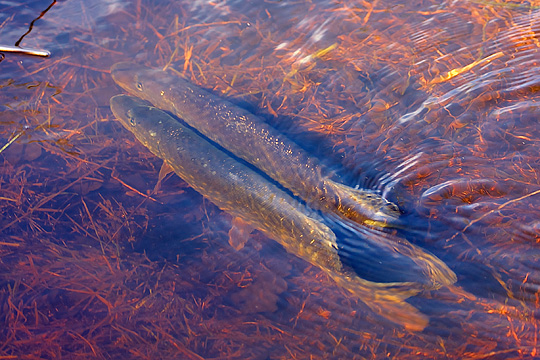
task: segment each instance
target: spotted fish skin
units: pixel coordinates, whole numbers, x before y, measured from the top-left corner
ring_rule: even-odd
[[[149,105],[143,100],[125,95],[117,95],[110,99],[111,109],[116,117],[142,144],[172,167],[177,174],[196,190],[223,210],[253,226],[281,244],[289,252],[320,268],[339,285],[346,289],[380,315],[411,330],[420,331],[428,324],[428,318],[404,300],[423,290],[422,284],[408,282],[400,283],[377,283],[365,280],[343,268],[337,252],[336,239],[335,235],[313,212],[253,170],[226,154],[166,113]]]
[[[148,68],[134,63],[117,63],[111,69],[111,74],[115,82],[133,95],[149,101],[157,107],[175,114],[202,134],[256,167],[314,208],[332,213],[356,223],[379,227],[387,227],[397,223],[400,215],[399,208],[374,191],[352,188],[330,178],[330,173],[314,158],[288,138],[257,116],[183,79],[161,70]]]

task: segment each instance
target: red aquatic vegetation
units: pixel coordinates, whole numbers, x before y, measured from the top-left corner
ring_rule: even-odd
[[[466,2],[432,10],[430,2],[418,1],[405,4],[338,1],[327,7],[312,2],[293,15],[300,24],[302,15],[313,14],[299,26],[274,27],[279,7],[265,6],[255,18],[213,2],[207,12],[225,14],[202,22],[190,19],[202,13],[187,3],[154,4],[139,1],[107,17],[108,28],[74,28],[67,49],[45,61],[7,57],[0,65],[12,77],[0,83],[2,145],[0,175],[0,359],[58,357],[101,358],[335,358],[530,359],[538,356],[538,270],[516,255],[538,246],[538,133],[537,120],[538,81],[530,83],[516,75],[538,67],[527,60],[539,58],[537,4],[514,2]],[[425,222],[445,221],[448,229],[440,233],[444,249],[461,261],[481,261],[504,290],[505,301],[474,295],[458,287],[427,293],[411,301],[428,309],[430,301],[444,309],[431,311],[431,326],[423,333],[411,333],[386,322],[332,283],[322,272],[282,252],[268,258],[258,250],[273,243],[256,233],[240,255],[226,245],[228,216],[196,195],[179,179],[166,177],[161,188],[156,188],[160,163],[112,120],[107,99],[118,92],[107,71],[112,63],[126,59],[126,54],[140,63],[167,69],[225,97],[250,103],[262,116],[297,139],[316,138],[352,172],[366,156],[386,161],[388,172],[406,157],[422,152],[420,160],[402,174],[403,198],[414,205]],[[178,242],[201,251],[186,255],[179,251],[166,261],[133,251],[158,216],[185,224],[187,235]],[[238,305],[259,298],[269,301],[263,314]],[[180,199],[189,199],[178,218],[167,205]],[[315,41],[325,20],[329,19],[325,40]],[[470,84],[477,85],[470,93],[459,89]],[[43,44],[54,40],[44,36]]]

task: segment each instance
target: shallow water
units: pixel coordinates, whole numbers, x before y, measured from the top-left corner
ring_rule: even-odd
[[[21,42],[22,46],[50,50],[49,59],[6,53],[0,64],[0,147],[9,144],[0,154],[0,320],[0,358],[222,358],[239,359],[324,358],[535,359],[538,355],[538,321],[540,302],[540,184],[539,175],[540,3],[466,2],[462,3],[325,1],[98,1],[91,4],[72,0],[54,3]],[[456,286],[424,291],[406,301],[430,319],[424,331],[409,331],[384,317],[340,287],[317,268],[290,254],[259,232],[254,232],[243,250],[236,251],[227,244],[232,219],[174,175],[168,175],[156,190],[161,163],[112,117],[108,98],[122,92],[109,76],[112,63],[131,60],[151,67],[172,69],[189,80],[256,113],[331,166],[349,184],[376,188],[401,207],[403,227],[391,234],[437,255],[458,275]],[[49,3],[0,1],[0,37],[2,44],[14,45]],[[361,275],[389,282],[385,271],[393,268],[391,257],[357,245]]]

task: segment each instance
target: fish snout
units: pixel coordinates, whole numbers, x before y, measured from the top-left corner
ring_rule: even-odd
[[[128,91],[136,94],[136,76],[138,72],[144,67],[138,64],[130,62],[121,62],[114,64],[111,68],[111,75],[116,84]]]
[[[112,111],[115,116],[125,127],[129,129],[136,125],[136,121],[131,113],[136,109],[141,107],[146,108],[151,105],[149,103],[141,99],[134,97],[122,94],[114,96],[110,99],[110,107]]]
[[[110,100],[110,108],[117,120],[121,122],[126,128],[127,126],[128,116],[127,112],[129,109],[127,102],[128,96],[124,95],[115,95]]]

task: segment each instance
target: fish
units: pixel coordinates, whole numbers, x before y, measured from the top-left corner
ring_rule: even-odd
[[[157,107],[174,114],[201,133],[232,153],[258,168],[311,206],[320,210],[331,211],[343,218],[351,220],[359,224],[381,227],[388,227],[397,223],[401,213],[399,207],[374,191],[367,189],[349,187],[331,178],[333,173],[329,171],[316,159],[282,133],[254,114],[179,77],[172,76],[165,71],[150,68],[134,63],[125,62],[115,64],[111,69],[111,75],[118,85],[133,95],[149,101]]]
[[[339,257],[335,234],[315,211],[299,201],[270,181],[257,171],[240,162],[208,141],[167,113],[150,105],[144,100],[126,95],[118,95],[111,98],[110,107],[117,120],[128,130],[149,150],[164,161],[179,176],[194,189],[221,209],[240,221],[260,231],[283,246],[287,251],[318,267],[339,285],[353,294],[370,308],[384,317],[413,331],[421,331],[428,323],[429,319],[416,308],[404,301],[423,290],[423,285],[413,282],[379,283],[362,279],[343,265]]]
[[[151,102],[154,106],[178,116],[188,125],[235,155],[256,167],[311,207],[327,214],[333,214],[328,219],[336,218],[338,223],[359,233],[363,233],[365,239],[375,245],[409,257],[421,267],[428,276],[434,288],[454,284],[457,280],[455,273],[441,260],[424,250],[402,239],[394,241],[394,237],[388,235],[380,236],[380,232],[369,231],[366,227],[385,228],[398,222],[400,214],[399,208],[375,192],[369,190],[351,188],[332,179],[321,163],[276,129],[272,127],[259,117],[177,76],[173,76],[167,72],[128,62],[121,62],[111,66],[111,75],[114,81],[125,90],[135,96]]]

